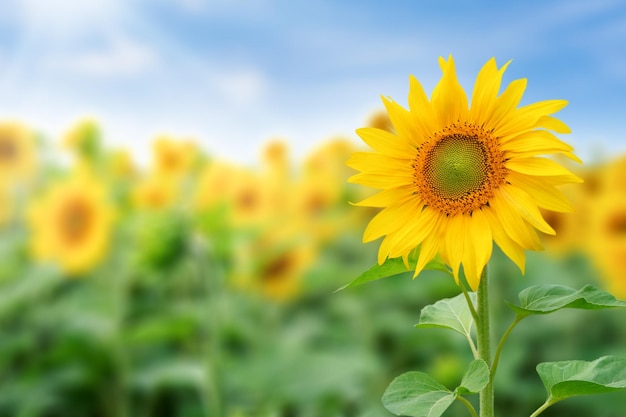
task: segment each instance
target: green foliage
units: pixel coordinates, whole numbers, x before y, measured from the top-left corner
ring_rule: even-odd
[[[472,329],[474,322],[471,311],[463,294],[460,294],[453,298],[443,299],[438,301],[431,305],[424,307],[420,313],[419,322],[415,327],[425,328],[429,328],[433,327],[450,329],[459,333],[467,338],[471,338]],[[476,293],[470,293],[469,295],[472,302],[476,303]]]
[[[422,372],[413,371],[405,373],[394,379],[385,392],[382,398],[383,403],[387,409],[399,416],[426,417],[437,417],[442,415],[454,401],[455,397],[454,393],[436,381],[427,374]]]
[[[479,392],[484,389],[489,382],[489,369],[484,360],[473,360],[470,364],[457,390],[458,394],[474,394]]]
[[[383,264],[377,264],[371,267],[366,271],[361,274],[354,280],[336,290],[337,293],[342,290],[369,282],[402,274],[415,270],[419,254],[419,251],[415,250],[409,257],[408,262],[408,269],[402,258],[387,258]],[[440,271],[452,276],[450,270],[443,261],[436,257],[427,263],[423,270],[433,270]]]
[[[438,382],[426,373],[413,371],[405,373],[395,378],[384,393],[382,400],[386,408],[397,415],[416,417],[437,417],[442,415],[460,394],[475,394],[481,391],[489,382],[489,370],[487,364],[481,360],[474,360],[469,366],[459,386],[453,392]]]
[[[537,371],[548,393],[546,404],[550,405],[567,398],[575,396],[613,392],[626,388],[626,358],[606,356],[593,361],[567,361],[542,363],[537,366]]]
[[[586,285],[582,289],[577,290],[561,285],[540,285],[527,288],[519,293],[520,306],[509,303],[507,303],[516,313],[519,318],[537,314],[548,314],[564,308],[571,308],[587,310],[595,310],[619,307],[626,307],[626,301],[617,300],[614,296],[591,285]]]

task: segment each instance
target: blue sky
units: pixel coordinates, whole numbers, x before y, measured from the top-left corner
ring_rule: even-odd
[[[280,137],[290,142],[297,158],[328,138],[340,135],[357,140],[354,130],[364,124],[370,113],[381,108],[380,95],[387,95],[406,105],[409,74],[414,74],[430,92],[440,76],[437,57],[453,54],[462,86],[470,93],[476,73],[485,61],[494,55],[499,64],[513,60],[505,76],[506,81],[527,76],[529,83],[523,103],[560,97],[571,102],[559,115],[574,131],[564,139],[575,146],[578,154],[588,160],[626,150],[626,4],[620,0],[527,1],[523,2],[404,0],[391,1],[181,0],[0,0],[0,118],[19,118],[54,139],[81,117],[94,116],[101,122],[109,145],[127,147],[142,158],[148,154],[153,137],[161,132],[195,139],[211,154],[246,164],[255,161],[264,142]]]

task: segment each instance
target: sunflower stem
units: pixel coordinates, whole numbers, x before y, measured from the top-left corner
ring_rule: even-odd
[[[479,358],[485,361],[490,369],[491,367],[491,350],[490,327],[490,319],[488,285],[488,279],[487,266],[485,266],[481,276],[480,282],[477,293],[477,311],[478,319],[476,325],[477,332],[478,354]],[[479,413],[480,417],[494,417],[494,392],[493,379],[490,378],[489,383],[480,393],[479,399],[480,409]]]

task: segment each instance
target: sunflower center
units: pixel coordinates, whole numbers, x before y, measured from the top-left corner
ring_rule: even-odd
[[[0,161],[12,161],[17,155],[17,148],[14,142],[10,139],[0,138]]]
[[[415,182],[418,192],[426,204],[447,215],[464,214],[469,213],[487,204],[499,186],[504,183],[506,172],[504,165],[504,158],[496,137],[479,127],[469,124],[453,124],[429,138],[419,149],[413,163]]]
[[[76,198],[67,203],[60,215],[60,227],[64,240],[69,244],[80,244],[88,234],[91,226],[93,214],[90,206],[83,200]]]
[[[426,158],[424,169],[425,180],[430,183],[433,190],[443,198],[456,199],[481,188],[486,178],[488,169],[484,147],[475,138],[459,135],[451,135],[443,138],[432,148]]]

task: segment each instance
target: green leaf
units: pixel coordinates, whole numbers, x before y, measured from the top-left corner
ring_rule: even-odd
[[[397,258],[387,259],[382,265],[376,264],[360,275],[353,281],[335,290],[335,293],[347,288],[363,284],[372,281],[393,276],[415,270],[417,263],[419,252],[418,250],[414,250],[408,260],[409,267],[408,270],[401,257]],[[449,269],[446,264],[437,257],[436,257],[425,265],[424,270],[436,270],[451,274]]]
[[[567,361],[542,363],[537,366],[537,371],[549,395],[547,403],[552,404],[573,396],[614,392],[618,390],[626,388],[626,358],[606,356],[591,362],[583,361]]]
[[[519,318],[537,314],[547,314],[565,308],[573,308],[589,310],[593,310],[620,307],[626,307],[626,302],[618,300],[612,295],[593,286],[588,285],[579,290],[576,290],[569,287],[558,285],[541,285],[528,288],[519,293],[520,306],[506,302],[513,309]]]
[[[489,383],[490,373],[487,363],[482,359],[478,359],[471,362],[459,386],[456,390],[457,393],[462,394],[474,394],[483,390],[487,385]]]
[[[469,307],[463,294],[460,294],[452,298],[440,300],[433,304],[425,307],[421,310],[419,321],[416,327],[425,328],[431,328],[435,327],[451,329],[471,339],[471,331],[473,324],[473,318]],[[476,301],[476,293],[470,293],[470,299],[475,305]]]
[[[413,371],[402,374],[393,380],[384,393],[382,400],[384,406],[391,412],[397,415],[416,417],[436,417],[441,416],[450,405],[454,402],[456,395],[427,374],[420,372]]]

